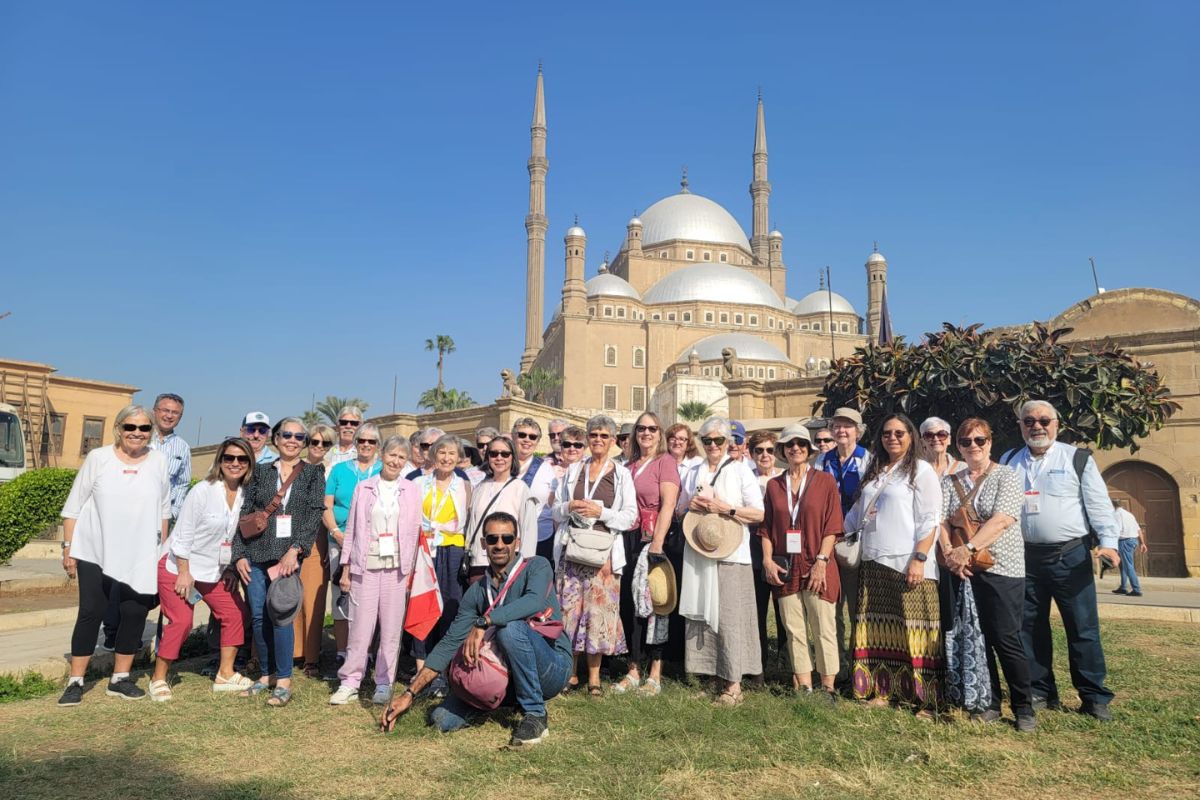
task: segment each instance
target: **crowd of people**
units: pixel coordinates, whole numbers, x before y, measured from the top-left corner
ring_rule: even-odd
[[[547,735],[546,701],[562,693],[659,695],[665,666],[708,681],[716,706],[739,706],[746,684],[762,685],[769,660],[768,609],[773,604],[780,651],[786,655],[792,691],[812,702],[834,703],[840,697],[903,709],[930,721],[955,706],[984,724],[1001,720],[1002,675],[1017,731],[1034,731],[1037,711],[1063,704],[1052,665],[1051,599],[1064,618],[1071,678],[1086,715],[1110,720],[1091,553],[1122,569],[1122,591],[1141,591],[1129,563],[1139,542],[1114,507],[1090,452],[1058,442],[1058,412],[1047,402],[1030,400],[1017,411],[1025,447],[998,455],[987,421],[887,416],[869,436],[857,409],[839,408],[825,427],[801,422],[749,435],[740,422],[713,416],[694,431],[683,422],[666,427],[649,411],[623,427],[601,414],[581,426],[550,420],[548,455],[536,453],[543,431],[534,418],[519,419],[508,432],[481,427],[470,442],[435,428],[387,438],[354,407],[341,409],[333,426],[249,412],[238,434],[220,443],[210,469],[190,490],[190,452],[177,434],[183,398],[164,393],[150,409],[131,404],[116,416],[113,444],[89,452],[64,507],[63,569],[78,579],[80,606],[71,644],[70,678],[59,705],[78,705],[101,626],[115,662],[105,693],[127,699],[171,700],[171,668],[193,626],[196,602],[209,607],[213,689],[286,707],[292,698],[294,666],[315,679],[320,673],[327,594],[334,621],[330,705],[354,702],[373,663],[373,703],[386,706],[380,726],[388,731],[419,695],[439,701],[430,718],[442,732],[457,729],[508,700],[524,714],[510,744],[533,744]],[[156,661],[145,691],[130,673],[150,611],[162,607]],[[398,674],[405,654],[416,670]]]

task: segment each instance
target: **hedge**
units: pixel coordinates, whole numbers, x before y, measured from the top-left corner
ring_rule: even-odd
[[[60,521],[60,513],[68,495],[76,474],[76,470],[56,468],[30,470],[10,482],[0,486],[0,563],[7,562],[15,553],[36,536]]]

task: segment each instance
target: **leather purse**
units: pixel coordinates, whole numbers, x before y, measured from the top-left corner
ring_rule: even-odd
[[[980,477],[969,495],[964,490],[959,476],[956,472],[950,477],[961,504],[947,519],[952,547],[964,546],[975,537],[982,522],[973,504],[974,499],[986,475]],[[978,548],[972,554],[969,566],[973,573],[983,572],[992,568],[995,564],[994,556],[985,548]]]
[[[278,511],[289,488],[302,471],[304,466],[303,462],[298,462],[273,498],[264,509],[241,517],[238,523],[238,529],[244,541],[248,541],[259,537],[267,529],[269,518]]]

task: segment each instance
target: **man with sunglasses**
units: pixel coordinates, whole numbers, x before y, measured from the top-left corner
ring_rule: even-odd
[[[832,432],[827,428],[823,427],[818,429],[813,432],[813,441],[817,454],[817,458],[833,449],[836,445]]]
[[[253,411],[246,414],[241,424],[240,435],[249,442],[255,454],[257,464],[270,464],[278,460],[278,456],[267,444],[270,437],[271,426],[269,418],[265,413],[258,411]]]
[[[730,432],[731,436],[728,448],[728,454],[731,459],[735,461],[742,461],[748,457],[748,449],[746,445],[747,434],[744,424],[735,420],[730,420]],[[753,464],[748,459],[745,464],[753,471]]]
[[[329,451],[326,457],[327,470],[340,463],[354,460],[358,457],[355,442],[358,428],[363,423],[363,412],[356,406],[346,406],[339,410],[336,420],[337,442]]]
[[[486,575],[466,589],[456,616],[443,638],[428,656],[424,666],[402,693],[394,695],[381,720],[381,731],[390,732],[399,717],[410,709],[414,699],[442,672],[461,649],[463,661],[471,667],[479,656],[488,629],[494,630],[491,645],[501,650],[508,663],[509,695],[524,715],[514,732],[508,746],[519,747],[540,743],[549,731],[545,703],[561,691],[569,676],[572,658],[570,641],[562,628],[562,614],[553,585],[554,578],[552,565],[541,556],[521,557],[517,519],[506,512],[491,512],[483,522],[483,535],[488,561]],[[480,712],[455,693],[459,690],[452,685],[451,694],[430,715],[430,721],[444,734],[466,727]]]
[[[621,449],[621,453],[612,459],[614,463],[622,465],[628,464],[632,451],[634,427],[633,423],[624,423],[621,426],[615,440],[617,445]]]
[[[1006,453],[1000,461],[1016,470],[1025,490],[1020,524],[1025,542],[1026,587],[1022,639],[1030,664],[1035,709],[1062,709],[1052,665],[1053,647],[1049,620],[1051,598],[1060,610],[1066,632],[1071,679],[1082,701],[1081,712],[1103,722],[1112,720],[1108,705],[1115,695],[1105,686],[1106,666],[1100,638],[1096,592],[1090,553],[1094,531],[1099,540],[1098,554],[1119,566],[1118,543],[1120,532],[1100,470],[1090,455],[1079,455],[1076,447],[1056,441],[1060,426],[1057,410],[1047,401],[1032,400],[1023,404],[1017,418],[1027,447]],[[1084,458],[1081,471],[1076,463]]]

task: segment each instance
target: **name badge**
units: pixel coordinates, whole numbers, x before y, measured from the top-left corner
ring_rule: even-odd
[[[1040,491],[1026,491],[1024,497],[1024,509],[1027,514],[1035,514],[1040,513]]]
[[[786,533],[786,552],[789,554],[801,554],[803,546],[803,535],[802,531],[796,530],[788,530]]]
[[[394,534],[390,533],[381,533],[378,540],[379,544],[379,557],[396,557],[396,538]]]
[[[289,515],[281,515],[276,517],[276,538],[291,538],[292,532],[292,517]]]
[[[223,541],[220,546],[219,551],[219,556],[218,560],[219,566],[228,566],[231,562],[231,541]]]
[[[130,468],[126,469],[123,469],[122,472],[123,475],[137,475],[139,472],[139,470],[135,468]]]

